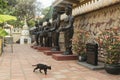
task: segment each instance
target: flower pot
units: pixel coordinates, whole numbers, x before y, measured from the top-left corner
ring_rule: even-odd
[[[108,73],[117,75],[120,74],[120,64],[105,64],[105,69],[107,73],[108,71]]]
[[[77,56],[80,58],[78,58],[80,62],[83,62],[87,60],[87,56],[85,55],[83,56]]]

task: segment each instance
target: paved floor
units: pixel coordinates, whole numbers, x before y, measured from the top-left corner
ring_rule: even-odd
[[[51,56],[47,56],[42,53],[43,52],[38,52],[30,47],[30,45],[21,45],[15,44],[14,47],[14,51],[15,52],[11,53],[10,46],[7,46],[4,50],[4,52],[2,56],[0,56],[0,80],[120,80],[120,76],[118,75],[113,75],[107,74],[104,70],[100,70],[94,71],[86,68],[77,64],[77,61],[57,61],[51,58]],[[42,63],[53,66],[52,67],[52,70],[49,70],[47,75],[46,76],[38,71],[34,72],[33,71],[34,67],[31,65],[38,63]]]

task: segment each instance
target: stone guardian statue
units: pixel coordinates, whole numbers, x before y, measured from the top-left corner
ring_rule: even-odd
[[[56,6],[53,11],[52,18],[52,27],[50,31],[52,32],[52,36],[53,46],[52,51],[59,51],[60,50],[59,43],[59,32],[56,31],[59,29],[60,23],[60,14],[58,12]]]
[[[40,40],[40,44],[39,44],[42,48],[44,46],[43,39],[43,33],[44,27],[43,26],[43,22],[39,22],[39,32]]]
[[[39,29],[39,25],[37,21],[35,23],[35,27],[36,27],[34,31],[35,35],[35,39],[37,47],[39,44],[39,34],[38,33]]]
[[[74,17],[72,15],[72,5],[70,4],[68,4],[65,9],[65,14],[66,12],[67,17],[64,21],[64,26],[59,29],[58,31],[63,31],[64,33],[64,37],[65,41],[64,39],[65,43],[65,52],[62,54],[67,55],[72,55],[73,54],[72,51],[72,39],[74,32],[74,26],[73,25],[74,21]]]

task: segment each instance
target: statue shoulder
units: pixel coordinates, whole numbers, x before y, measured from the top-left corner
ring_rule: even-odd
[[[47,26],[51,26],[51,23],[49,22],[48,21]]]
[[[74,16],[70,16],[69,20],[73,22],[74,22]]]
[[[74,20],[74,16],[69,16],[71,17],[69,18]]]

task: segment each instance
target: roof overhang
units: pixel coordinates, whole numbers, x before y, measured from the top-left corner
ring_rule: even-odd
[[[51,5],[54,7],[58,7],[59,11],[65,12],[65,6],[68,4],[72,4],[73,5],[73,9],[88,2],[93,0],[57,0]]]
[[[72,4],[74,9],[76,7],[78,6],[86,3],[90,1],[93,1],[91,0],[56,0],[52,5],[53,7],[57,7],[55,6],[62,8],[63,8],[67,5],[65,4]]]

